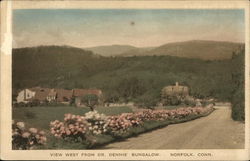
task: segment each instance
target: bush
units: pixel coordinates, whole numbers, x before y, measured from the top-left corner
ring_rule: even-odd
[[[103,134],[107,132],[107,127],[108,125],[107,118],[104,114],[100,114],[96,111],[91,111],[87,113],[85,113],[85,119],[87,120],[89,128],[89,130],[92,134],[96,135]]]
[[[42,101],[38,104],[41,106],[48,106],[49,104],[50,103],[46,100],[44,101]]]
[[[111,116],[106,116],[95,111],[91,111],[82,116],[79,115],[65,114],[64,123],[57,120],[51,122],[51,133],[58,139],[62,139],[61,143],[64,145],[68,144],[65,142],[73,142],[77,144],[77,147],[85,146],[89,148],[97,145],[102,143],[106,143],[114,140],[118,138],[126,138],[161,126],[165,126],[166,124],[180,122],[183,120],[187,120],[191,118],[196,118],[211,112],[213,109],[212,105],[205,107],[191,107],[181,108],[169,110],[154,110],[146,109],[136,113],[123,113],[119,115]],[[151,127],[150,121],[153,123]]]
[[[98,104],[98,99],[99,99],[97,95],[93,94],[86,94],[88,95],[84,95],[81,99],[81,103],[82,102],[88,107],[92,110],[90,111],[94,111],[94,107]]]
[[[67,142],[82,143],[86,145],[87,146],[91,146],[95,144],[96,140],[95,136],[98,135],[106,133],[108,131],[107,128],[108,124],[107,122],[107,118],[104,114],[100,114],[95,111],[91,111],[82,116],[78,115],[66,114],[65,113],[64,122],[59,122],[61,121],[56,120],[50,123],[51,130],[50,128],[50,130],[52,135],[59,139],[62,139]]]
[[[245,111],[244,98],[242,98],[244,95],[244,91],[243,89],[239,89],[236,91],[235,92],[233,96],[232,103],[232,117],[234,120],[243,121],[245,120]]]
[[[12,148],[16,150],[21,150],[34,149],[41,145],[47,144],[46,143],[47,139],[44,131],[40,131],[35,128],[29,128],[29,130],[27,130],[26,131],[24,122],[20,122],[14,123],[16,122],[12,121]]]
[[[195,99],[189,96],[190,97],[185,97],[184,100],[184,104],[190,106],[194,107],[196,104],[196,103]]]
[[[179,105],[181,102],[179,98],[177,97],[179,96],[173,96],[169,97],[170,102],[169,100],[170,104],[171,105]]]
[[[136,115],[132,113],[123,113],[123,114],[115,116],[112,116],[108,117],[108,127],[110,130],[111,134],[115,135],[119,135],[127,131],[130,127],[139,125],[141,123],[141,119]]]
[[[181,100],[180,96],[174,95],[173,96],[169,96],[163,99],[162,98],[162,102],[164,106],[169,105],[173,106],[180,105],[181,104]]]
[[[142,96],[137,100],[136,101],[136,105],[140,108],[144,108],[153,109],[156,105],[158,101],[157,99],[152,97],[153,96],[148,95],[144,95]]]
[[[126,132],[131,128],[134,127],[141,126],[143,125],[145,121],[157,121],[176,120],[174,119],[180,120],[187,117],[191,115],[198,115],[207,113],[213,110],[213,106],[209,106],[205,107],[191,107],[181,108],[170,110],[152,110],[148,109],[135,113],[127,113],[115,116],[110,116],[108,119],[108,126],[111,130],[112,134],[117,135],[121,135]]]
[[[31,101],[31,105],[32,107],[35,106],[39,106],[40,105],[40,101],[37,99]]]
[[[232,103],[232,115],[231,115],[234,120],[243,121],[245,120],[245,91],[244,93],[245,87],[244,88],[245,82],[245,77],[244,79],[245,74],[244,65],[245,55],[245,51],[243,50],[237,54],[233,54],[232,61],[232,82],[233,80],[232,89],[232,99],[231,97]]]
[[[33,106],[32,102],[27,102],[29,103],[26,103],[25,107],[33,107]]]
[[[201,103],[203,107],[204,105],[204,107],[210,104],[215,104],[215,101],[213,100],[202,100]]]
[[[168,114],[169,111],[167,110],[143,110],[143,111],[138,113],[137,116],[137,117],[142,118],[140,119],[144,121],[157,120],[157,121],[160,120],[167,119],[169,115]]]
[[[27,105],[23,102],[18,103],[16,104],[18,108],[19,107],[25,107]]]
[[[65,122],[61,122],[57,120],[56,120],[50,123],[50,130],[51,134],[58,138],[61,138],[68,141],[73,142],[81,142],[81,141],[86,139],[86,135],[88,130],[88,123],[83,116],[69,114],[65,114],[64,121]]]

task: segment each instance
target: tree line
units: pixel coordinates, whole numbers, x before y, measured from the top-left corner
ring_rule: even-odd
[[[233,88],[237,89],[243,84],[241,79],[239,83],[236,76],[239,68],[234,67],[244,64],[243,59],[240,53],[235,53],[232,59],[218,60],[205,60],[184,58],[168,56],[144,56],[122,57],[103,57],[92,53],[92,52],[76,48],[57,46],[44,46],[29,48],[13,49],[13,82],[13,90],[15,90],[37,86],[53,88],[62,88],[66,89],[81,88],[92,88],[101,89],[105,96],[105,101],[110,102],[144,102],[149,105],[159,101],[161,89],[165,86],[172,85],[177,81],[182,85],[189,87],[191,95],[197,98],[214,98],[220,101],[232,101],[232,97],[233,93],[232,84],[239,84]],[[233,97],[239,101],[239,98]]]

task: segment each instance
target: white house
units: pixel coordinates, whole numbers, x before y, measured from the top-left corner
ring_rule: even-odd
[[[21,91],[18,93],[17,99],[17,103],[24,102],[25,103],[30,102],[28,100],[33,98],[34,96],[35,98],[35,91],[29,90],[30,89],[25,89]]]

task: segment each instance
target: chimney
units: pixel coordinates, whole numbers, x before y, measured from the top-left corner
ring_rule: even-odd
[[[176,84],[177,88],[179,85],[177,81]]]

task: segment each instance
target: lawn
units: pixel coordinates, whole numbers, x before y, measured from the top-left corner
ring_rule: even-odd
[[[156,107],[156,109],[160,109],[169,110],[180,108],[185,107],[184,105],[177,105],[175,106],[162,106]]]
[[[78,115],[85,115],[83,114],[90,111],[90,109],[86,107],[81,107],[77,108],[73,106],[47,106],[45,107],[23,107],[13,108],[12,112],[13,120],[17,121],[21,121],[25,122],[27,126],[31,127],[35,127],[40,129],[49,130],[49,125],[50,121],[59,120],[63,120],[64,116],[64,114],[69,113],[75,114]],[[106,115],[116,115],[122,113],[134,112],[128,107],[124,106],[121,107],[100,107],[96,108],[97,111]]]

